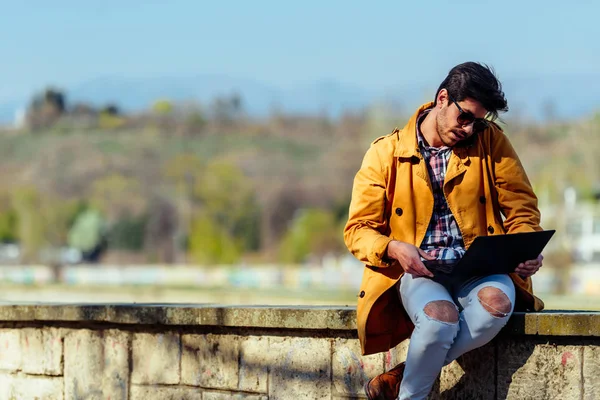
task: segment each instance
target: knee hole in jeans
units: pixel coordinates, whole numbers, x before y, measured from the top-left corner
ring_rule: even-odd
[[[506,294],[501,290],[495,287],[487,286],[478,291],[478,298],[480,303],[489,314],[497,318],[507,317],[511,310],[512,305],[510,300]]]
[[[441,322],[450,323],[457,323],[459,318],[458,311],[455,304],[449,301],[443,300],[439,300],[435,301],[432,301],[426,304],[424,311],[427,316],[433,319]]]

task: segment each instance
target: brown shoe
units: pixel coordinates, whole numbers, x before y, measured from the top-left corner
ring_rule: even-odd
[[[364,386],[365,392],[369,400],[393,400],[397,399],[406,363],[402,362],[392,369],[369,380]]]

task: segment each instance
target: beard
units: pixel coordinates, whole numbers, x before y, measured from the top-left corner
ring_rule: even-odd
[[[454,139],[450,138],[449,132],[451,131],[449,128],[449,124],[447,124],[447,109],[441,109],[436,116],[436,132],[440,140],[445,146],[451,147],[458,143]]]

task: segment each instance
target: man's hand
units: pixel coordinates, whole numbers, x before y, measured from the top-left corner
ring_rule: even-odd
[[[543,257],[541,254],[534,260],[530,260],[519,264],[515,271],[518,274],[523,277],[529,277],[536,273],[542,266],[543,262]]]
[[[387,250],[387,254],[388,258],[397,260],[406,273],[408,273],[414,276],[424,276],[433,277],[433,274],[425,267],[420,258],[422,257],[428,260],[433,260],[436,258],[429,255],[421,249],[409,243],[394,240],[389,243]]]

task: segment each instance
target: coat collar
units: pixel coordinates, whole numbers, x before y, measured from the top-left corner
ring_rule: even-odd
[[[394,155],[396,157],[409,158],[413,156],[419,156],[418,145],[416,134],[416,125],[418,117],[424,110],[433,107],[433,102],[428,102],[430,103],[423,104],[409,120],[403,129],[397,133],[399,137],[397,146],[396,147]]]

